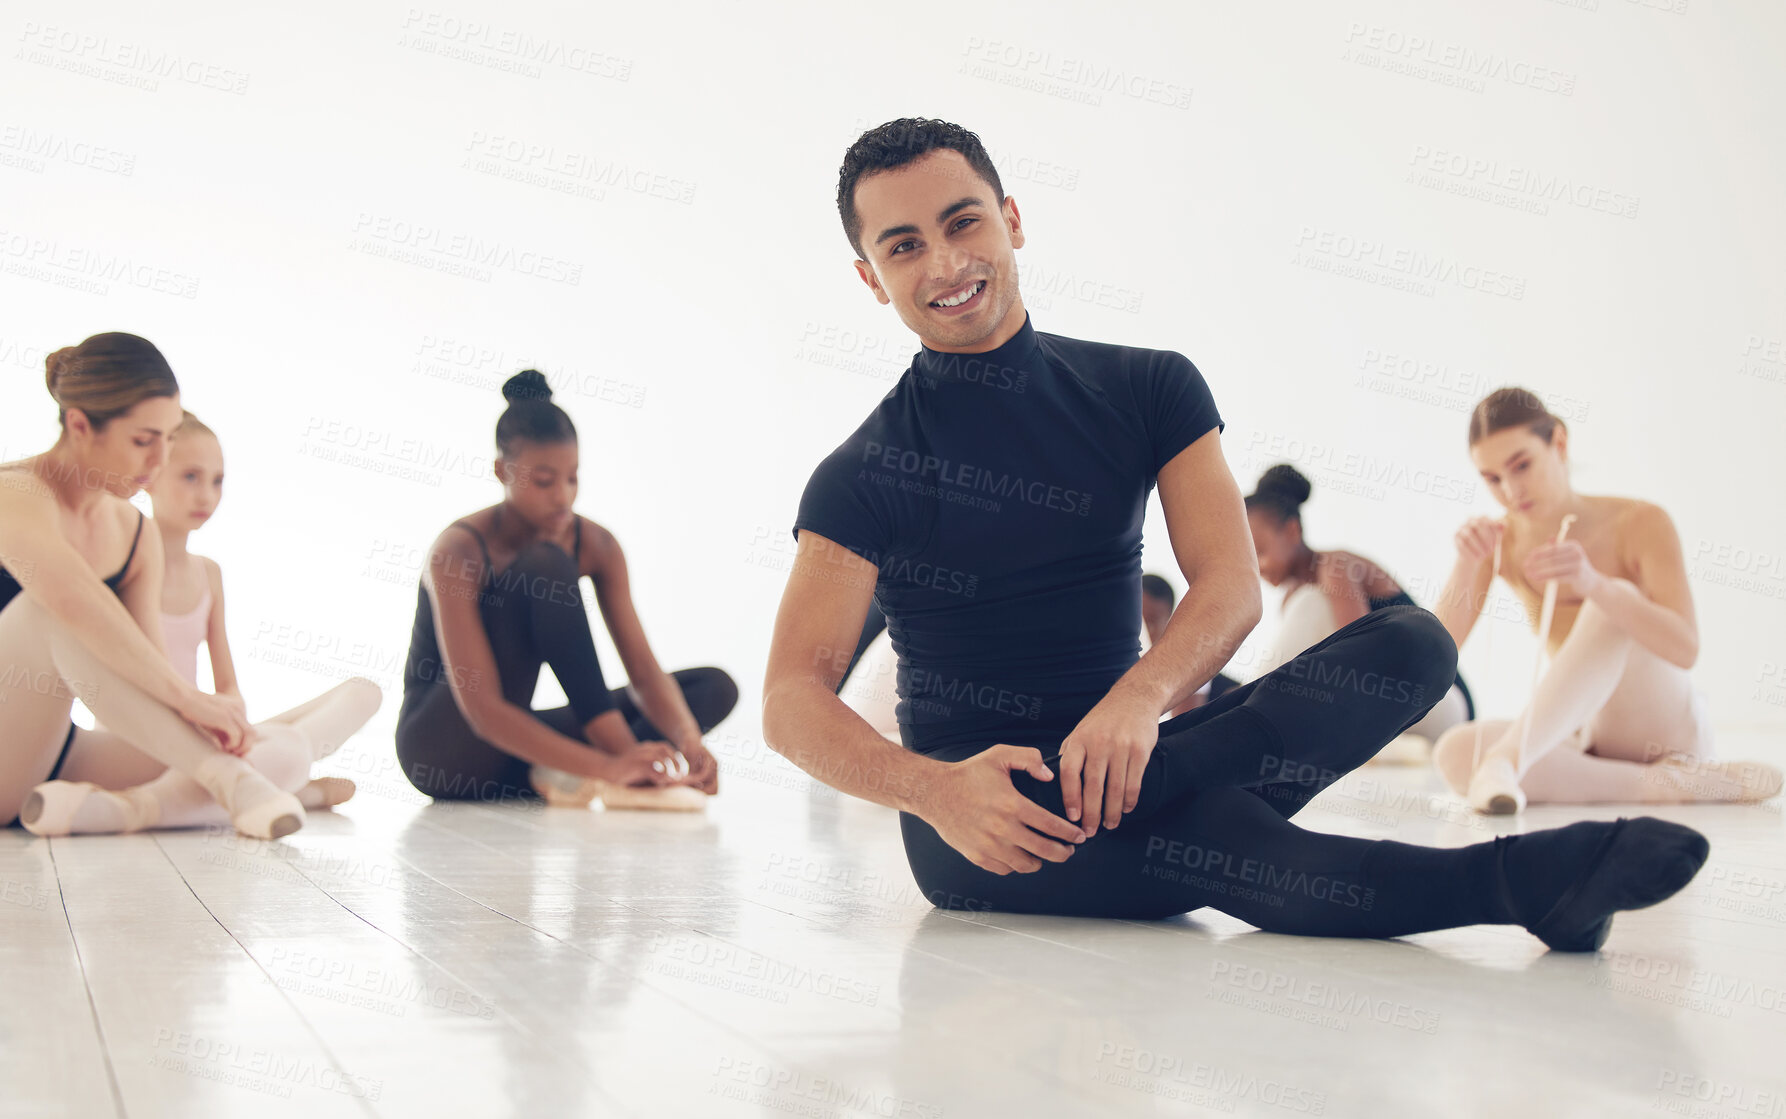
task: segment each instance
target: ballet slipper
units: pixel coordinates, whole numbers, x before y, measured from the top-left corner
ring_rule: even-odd
[[[1372,757],[1366,761],[1366,765],[1425,765],[1431,757],[1432,742],[1420,734],[1403,733],[1388,742]]]
[[[1781,791],[1784,776],[1779,768],[1761,762],[1709,762],[1676,755],[1658,761],[1658,774],[1678,797],[1668,803],[1699,802],[1752,803],[1767,800]]]
[[[1541,919],[1526,927],[1552,950],[1585,952],[1598,950],[1608,937],[1613,917],[1617,911],[1649,907],[1675,894],[1693,878],[1709,856],[1709,843],[1701,833],[1684,826],[1652,817],[1618,818],[1581,874]]]
[[[1492,755],[1485,760],[1472,777],[1466,795],[1469,806],[1479,813],[1493,815],[1518,814],[1526,805],[1526,797],[1519,784],[1518,775],[1510,761],[1500,755]]]
[[[708,796],[698,789],[686,785],[654,786],[627,786],[607,785],[600,794],[605,808],[612,810],[642,810],[703,811]]]
[[[280,790],[240,758],[220,753],[196,766],[189,776],[208,791],[230,816],[232,825],[242,834],[259,839],[277,839],[299,830],[306,821],[305,809],[297,798]]]
[[[20,812],[19,822],[28,832],[43,837],[57,837],[77,834],[74,824],[83,806],[97,807],[89,804],[89,798],[107,798],[112,802],[111,810],[118,822],[117,826],[100,828],[89,827],[80,829],[81,834],[108,834],[139,831],[154,825],[159,817],[159,805],[151,795],[130,795],[138,790],[115,791],[104,789],[92,783],[56,780],[38,784],[30,794]]]
[[[594,778],[588,778],[542,765],[534,765],[529,770],[530,783],[538,795],[551,807],[587,808],[604,790],[606,783]]]
[[[307,811],[327,810],[352,798],[358,789],[351,779],[331,776],[313,779],[297,791],[296,795],[299,801]]]

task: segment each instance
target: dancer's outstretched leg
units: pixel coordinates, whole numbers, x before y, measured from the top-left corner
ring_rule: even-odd
[[[1038,871],[1000,876],[973,865],[917,816],[901,814],[902,832],[915,880],[938,907],[1147,919],[1161,918],[1208,906],[1271,932],[1321,936],[1390,937],[1477,924],[1520,924],[1556,950],[1587,951],[1603,944],[1615,912],[1656,904],[1679,890],[1695,875],[1710,851],[1705,838],[1690,828],[1651,818],[1581,823],[1450,849],[1332,835],[1298,828],[1249,790],[1218,788],[1193,794],[1155,813],[1144,825],[1095,834],[1061,863],[1044,862]],[[1057,784],[1017,775],[1018,790],[1053,813],[1063,811]]]

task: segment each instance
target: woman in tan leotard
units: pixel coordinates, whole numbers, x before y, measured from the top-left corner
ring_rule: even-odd
[[[1568,430],[1530,391],[1504,387],[1478,403],[1470,422],[1470,455],[1506,517],[1470,519],[1456,534],[1458,558],[1435,611],[1461,649],[1475,624],[1494,576],[1501,576],[1522,602],[1536,631],[1546,582],[1557,581],[1555,613],[1544,652],[1550,661],[1525,709],[1513,721],[1464,722],[1439,738],[1433,761],[1449,785],[1482,812],[1518,811],[1527,802],[1598,803],[1668,803],[1763,800],[1781,789],[1780,770],[1758,763],[1714,762],[1706,699],[1688,677],[1699,653],[1699,631],[1682,551],[1672,520],[1661,507],[1639,499],[1577,494],[1568,479]],[[1563,542],[1555,541],[1566,514],[1575,517]],[[1491,561],[1498,541],[1502,553],[1498,569]]]

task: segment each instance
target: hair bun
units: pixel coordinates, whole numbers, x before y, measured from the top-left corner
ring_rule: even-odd
[[[68,346],[48,354],[45,360],[46,368],[46,384],[51,395],[55,397],[59,380],[68,373],[70,366],[77,356],[78,347]]]
[[[509,378],[502,387],[502,396],[511,403],[527,400],[549,401],[552,396],[552,391],[544,375],[536,369],[526,369]]]
[[[1298,507],[1307,501],[1312,492],[1312,486],[1308,479],[1289,463],[1274,464],[1263,473],[1255,489],[1259,493],[1269,493],[1282,496]]]

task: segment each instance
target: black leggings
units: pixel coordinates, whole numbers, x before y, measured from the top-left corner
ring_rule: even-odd
[[[511,593],[487,595],[479,608],[507,702],[529,709],[542,664],[550,665],[572,705],[532,713],[559,733],[580,741],[584,724],[611,707],[620,711],[636,739],[663,739],[665,735],[644,716],[624,688],[605,689],[588,620],[580,595]],[[537,798],[529,780],[530,764],[478,736],[468,724],[443,679],[406,695],[399,714],[394,742],[401,769],[414,788],[438,800],[475,800],[487,802]],[[703,734],[730,714],[739,696],[737,685],[725,671],[711,666],[671,672]],[[508,586],[577,586],[575,561],[555,544],[541,543],[524,550],[503,574]]]
[[[1507,839],[1450,850],[1307,831],[1288,821],[1308,801],[1418,720],[1445,694],[1455,676],[1456,646],[1433,614],[1416,606],[1394,606],[1367,614],[1258,680],[1232,688],[1204,705],[1164,723],[1143,777],[1139,804],[1113,831],[1101,829],[1062,863],[1045,862],[1038,871],[1000,876],[973,865],[917,816],[901,813],[903,839],[918,887],[939,907],[1105,917],[1160,918],[1208,906],[1269,931],[1314,935],[1380,937],[1514,919],[1497,876],[1497,854]],[[1023,795],[1064,818],[1055,745],[1042,751],[1057,779],[1045,783],[1018,772],[1013,783]],[[980,752],[979,746],[933,755],[951,762]],[[1543,832],[1516,838],[1543,843]]]

